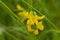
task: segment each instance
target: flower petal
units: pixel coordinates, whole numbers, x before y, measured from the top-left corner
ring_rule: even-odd
[[[27,29],[30,33],[32,30],[31,25],[27,25]]]
[[[37,28],[34,32],[35,35],[38,35],[39,33],[38,29]]]

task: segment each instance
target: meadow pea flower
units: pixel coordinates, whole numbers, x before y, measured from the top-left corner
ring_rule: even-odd
[[[34,34],[37,35],[39,34],[39,32],[37,28],[35,31],[34,29]]]
[[[37,13],[32,11],[28,12],[24,11],[22,12],[20,12],[19,15],[27,19],[27,25],[26,23],[27,27],[27,30],[30,32],[34,32],[35,35],[38,35],[39,33],[38,29],[39,30],[42,30],[40,31],[44,30],[44,25],[43,27],[42,20],[42,19],[46,17],[44,15],[42,16],[41,17],[36,14]],[[31,26],[35,24],[36,25],[36,29],[32,28],[34,26]],[[37,21],[40,20],[41,20],[41,21]],[[34,13],[35,13],[35,14],[34,15]]]
[[[40,30],[42,30],[40,31],[44,30],[44,27],[41,20],[40,23],[39,21],[37,25],[36,23],[36,27]]]
[[[18,3],[17,6],[17,10],[23,10],[23,9]]]
[[[31,25],[27,25],[27,29],[30,33],[32,30]]]
[[[39,23],[38,20],[40,20],[44,18],[46,16],[42,16],[40,17],[36,15],[32,15],[33,13],[31,11],[27,21],[27,25],[30,25],[30,26],[35,24],[36,24],[36,30],[34,30],[34,34],[37,35],[39,34],[39,31],[37,30],[42,30],[40,31],[44,30],[44,27],[41,20]],[[31,29],[32,29],[32,28],[31,27]],[[28,27],[29,27],[29,26],[28,26]]]
[[[34,23],[35,22],[31,19],[28,19],[27,21],[27,25],[33,25]]]
[[[18,15],[25,18],[28,18],[28,14],[29,16],[28,12],[24,11],[25,12],[19,12]]]
[[[46,17],[44,15],[40,17],[40,20]]]

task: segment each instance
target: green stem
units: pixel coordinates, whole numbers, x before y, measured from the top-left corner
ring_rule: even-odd
[[[18,40],[16,37],[9,33],[10,32],[5,31],[6,34],[10,36],[16,40]]]
[[[15,17],[19,20],[19,22],[23,24],[23,22],[21,22],[19,17],[7,6],[4,2],[0,1],[1,4],[10,12],[9,15],[13,15]]]
[[[15,18],[13,17],[15,16],[10,15],[12,19],[16,21],[20,26],[21,23]]]
[[[31,7],[33,4],[33,2],[32,4],[33,0],[31,0]],[[31,9],[32,11],[32,8]]]
[[[60,33],[60,30],[56,30],[52,29],[54,30],[50,30],[48,31]]]

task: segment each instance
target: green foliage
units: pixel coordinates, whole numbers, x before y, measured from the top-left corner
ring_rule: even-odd
[[[60,0],[0,0],[0,40],[60,40]],[[16,4],[20,4],[26,11],[28,11],[32,10],[36,12],[38,16],[39,15],[40,16],[41,15],[45,15],[46,16],[43,21],[43,24],[45,29],[42,31],[41,30],[38,36],[37,34],[37,36],[32,33],[28,32],[26,28],[26,24],[23,23],[18,15],[18,11],[19,12],[16,7],[18,5]]]

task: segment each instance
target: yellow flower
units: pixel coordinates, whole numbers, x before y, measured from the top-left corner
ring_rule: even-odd
[[[23,10],[23,9],[18,3],[17,5],[17,9],[19,10]]]
[[[28,17],[27,24],[32,25],[37,24],[38,23],[38,19],[34,16],[31,16],[29,19]]]
[[[44,30],[44,25],[43,27],[42,21],[38,22],[38,20],[42,20],[42,19],[46,17],[44,15],[40,17],[37,15],[36,14],[36,13],[32,11],[28,12],[24,11],[25,12],[20,12],[19,15],[22,16],[22,17],[27,19],[27,29],[30,33],[31,32],[33,31],[36,36],[37,34],[38,36],[39,32],[38,30],[42,30],[40,31]],[[36,24],[36,30],[33,29],[32,26],[33,25]]]
[[[44,26],[42,24],[42,20],[40,23],[39,21],[37,25],[36,23],[36,27],[40,30],[44,30]]]
[[[35,31],[34,29],[34,34],[37,35],[39,34],[39,32],[37,28]]]
[[[25,17],[28,17],[29,15],[29,13],[27,12],[25,12]]]
[[[27,21],[27,25],[33,25],[34,23],[32,19],[28,19]]]
[[[36,30],[34,30],[34,34],[37,35],[39,34],[38,29],[40,30],[44,30],[44,26],[42,25],[42,21],[38,22],[38,20],[40,20],[44,18],[45,16],[44,15],[40,17],[36,15],[31,14],[34,12],[30,11],[27,22],[27,26],[28,25],[32,26],[32,25],[36,24],[36,28],[37,26]],[[34,29],[30,28],[31,29],[33,30]],[[30,26],[28,26],[28,27],[29,27]]]
[[[42,30],[40,31],[44,30],[44,26],[42,25],[41,24],[39,29]]]
[[[27,29],[30,33],[32,30],[31,25],[27,25]]]
[[[30,19],[32,19],[33,15],[33,13],[34,12],[30,11],[28,17]]]
[[[28,12],[24,11],[25,12],[19,12],[18,15],[24,17],[24,18],[28,18],[29,15]]]
[[[40,20],[46,17],[44,15],[40,17]]]

